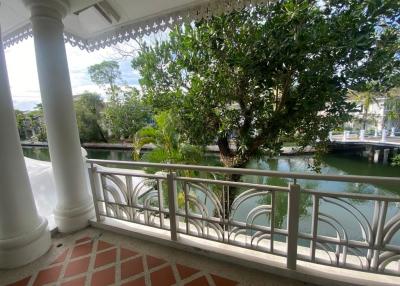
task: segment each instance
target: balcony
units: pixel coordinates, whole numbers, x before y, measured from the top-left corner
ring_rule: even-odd
[[[400,285],[400,200],[394,197],[353,193],[339,193],[319,187],[318,182],[341,182],[380,184],[396,188],[400,187],[400,178],[323,175],[278,172],[247,169],[82,159],[81,149],[72,98],[72,93],[65,47],[66,42],[89,52],[189,22],[269,2],[265,0],[199,1],[187,0],[173,1],[151,0],[140,3],[125,1],[26,0],[22,1],[2,0],[0,8],[4,36],[0,41],[0,157],[0,285],[271,285]],[[38,211],[18,137],[3,48],[12,46],[28,37],[34,37],[40,87],[47,128],[54,185],[51,190],[56,198],[51,224],[58,228],[50,230],[48,214]],[[246,174],[251,180],[233,179]],[[118,14],[110,2],[125,13]]]
[[[70,235],[54,233],[51,250],[39,260],[27,266],[2,273],[0,283],[5,284],[17,281],[37,283],[45,281],[62,285],[106,285],[110,284],[125,285],[238,285],[265,285],[266,281],[280,285],[315,285],[393,285],[399,281],[399,260],[400,247],[397,237],[400,227],[399,198],[352,193],[336,193],[309,186],[304,181],[368,183],[398,186],[400,178],[321,175],[201,166],[112,161],[87,159],[87,168],[96,214],[90,223],[91,227]],[[237,182],[229,179],[232,174],[249,175],[253,182]]]

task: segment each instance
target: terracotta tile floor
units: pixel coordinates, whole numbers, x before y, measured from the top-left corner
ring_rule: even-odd
[[[30,265],[14,270],[0,272],[0,285],[15,286],[38,286],[42,285],[69,286],[82,286],[87,285],[100,286],[115,285],[138,286],[166,286],[173,285],[196,286],[271,285],[304,285],[303,283],[252,270],[246,270],[241,267],[217,261],[201,256],[186,253],[182,251],[96,229],[89,228],[74,235],[62,236],[53,238],[53,247],[45,257]]]
[[[37,286],[52,284],[61,285],[78,286],[85,285],[85,281],[90,281],[90,285],[96,286],[119,285],[150,285],[154,286],[185,285],[210,285],[233,286],[238,284],[237,282],[228,278],[204,272],[184,265],[168,262],[164,259],[141,253],[134,249],[116,245],[103,240],[93,241],[91,237],[82,237],[76,241],[74,246],[66,249],[47,267],[36,274],[13,283],[8,286],[32,285]],[[118,271],[121,275],[115,275]],[[146,284],[146,281],[151,282]]]

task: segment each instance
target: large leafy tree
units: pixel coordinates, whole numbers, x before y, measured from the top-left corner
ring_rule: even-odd
[[[103,62],[93,65],[88,68],[88,72],[92,82],[98,85],[106,88],[109,94],[114,95],[119,91],[118,80],[120,79],[121,75],[118,62],[114,61],[103,61]]]
[[[104,106],[104,102],[100,95],[93,93],[87,92],[76,96],[74,103],[75,109],[80,138],[81,142],[107,142],[102,125],[102,117]]]
[[[151,122],[151,108],[141,100],[139,91],[134,88],[130,88],[111,96],[109,101],[106,106],[105,111],[105,117],[106,125],[116,139],[121,139],[132,138],[133,135],[142,128]]]
[[[266,6],[254,7],[227,15],[177,27],[171,32],[167,40],[144,46],[132,63],[142,76],[140,83],[148,101],[158,110],[174,109],[181,120],[177,128],[190,143],[204,145],[216,141],[219,147],[222,162],[227,166],[241,167],[246,165],[251,157],[279,152],[284,140],[293,140],[300,146],[313,145],[321,152],[324,148],[329,131],[349,120],[349,112],[353,107],[346,99],[349,87],[361,91],[366,84],[380,80],[375,86],[383,87],[391,82],[384,76],[397,71],[398,59],[394,48],[398,42],[398,31],[399,3],[392,0],[366,1],[359,0],[309,1],[281,0]],[[235,146],[229,144],[232,137]]]

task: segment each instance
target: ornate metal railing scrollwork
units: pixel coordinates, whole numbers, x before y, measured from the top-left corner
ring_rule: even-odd
[[[333,181],[355,183],[390,184],[400,187],[400,178],[319,175],[201,166],[93,160],[87,160],[91,165],[89,172],[97,218],[106,217],[163,229],[171,232],[171,239],[179,242],[179,235],[189,236],[287,257],[287,267],[295,270],[297,260],[343,268],[394,275],[400,275],[400,198],[384,196],[353,193],[326,192],[322,190],[302,188],[295,180],[302,179],[321,181]],[[284,185],[279,186],[227,180],[231,174],[238,174],[264,177],[260,182],[265,182],[265,177],[281,178]],[[135,170],[108,168],[97,165],[109,164],[142,168],[149,167],[160,170],[154,174]],[[192,178],[180,174],[198,174]]]

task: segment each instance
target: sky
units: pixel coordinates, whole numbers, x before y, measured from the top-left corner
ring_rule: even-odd
[[[33,38],[30,38],[5,50],[6,61],[14,108],[22,111],[31,110],[41,101],[37,72]],[[105,97],[103,90],[91,82],[90,78],[87,72],[89,66],[99,63],[105,60],[116,60],[119,62],[122,75],[122,80],[129,85],[138,86],[139,75],[137,71],[133,70],[130,63],[130,59],[119,56],[115,49],[109,48],[89,53],[76,47],[72,47],[70,44],[66,44],[66,48],[71,82],[74,95],[79,94],[85,91],[97,92]]]

